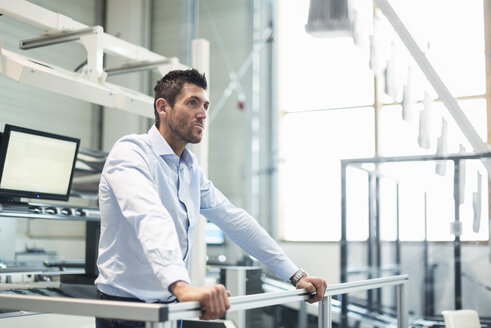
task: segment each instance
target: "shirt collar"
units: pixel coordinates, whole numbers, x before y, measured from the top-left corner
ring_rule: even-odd
[[[153,150],[157,155],[161,156],[172,155],[177,156],[169,145],[165,139],[160,133],[154,123],[148,132],[149,139]],[[181,158],[188,167],[193,166],[193,159],[189,151],[186,147],[181,155]]]

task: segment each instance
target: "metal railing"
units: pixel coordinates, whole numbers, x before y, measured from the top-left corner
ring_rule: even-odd
[[[176,328],[176,320],[195,318],[200,316],[202,309],[198,302],[189,302],[170,304],[151,304],[115,301],[38,296],[32,296],[5,294],[0,294],[0,309],[29,311],[108,318],[146,322],[146,328]],[[397,286],[397,308],[398,328],[408,328],[408,312],[406,300],[406,290],[405,286],[408,281],[408,275],[393,276],[352,282],[329,285],[323,298],[318,307],[318,328],[331,328],[332,323],[331,308],[331,299],[333,295],[337,295],[374,289],[389,286]],[[230,297],[231,307],[228,312],[253,309],[297,301],[307,300],[309,296],[304,289],[290,291]]]

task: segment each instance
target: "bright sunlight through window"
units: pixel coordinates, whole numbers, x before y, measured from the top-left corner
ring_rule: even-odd
[[[379,94],[382,105],[379,112],[378,143],[378,156],[434,155],[437,151],[437,141],[445,124],[448,132],[446,141],[447,153],[473,152],[472,148],[442,102],[383,16],[379,15],[374,19],[371,1],[352,1],[354,15],[365,24],[365,35],[358,35],[358,40],[351,38],[315,38],[305,32],[309,6],[309,0],[279,1],[278,96],[280,115],[280,216],[283,239],[295,241],[337,241],[340,237],[341,204],[340,159],[371,157],[375,155],[374,73],[370,68],[370,37],[374,30],[374,21],[379,18],[390,54],[378,53],[389,64],[396,52],[401,59],[397,68],[399,83],[389,93],[386,88]],[[482,1],[461,2],[442,0],[395,0],[390,2],[451,92],[483,140],[487,135],[486,118],[484,48]],[[454,240],[449,227],[454,218],[453,181],[453,161],[440,162],[419,162],[382,164],[379,168],[385,177],[380,180],[380,235],[383,240],[395,240],[397,235],[397,213],[399,213],[399,235],[401,240],[413,241],[425,239],[437,241]],[[488,240],[489,234],[487,215],[487,172],[479,160],[465,161],[462,177],[460,216],[462,223],[462,240]],[[365,240],[368,235],[368,173],[355,168],[349,168],[347,172],[347,234],[349,240]],[[412,70],[414,86],[412,90],[414,101],[411,118],[405,117],[402,109],[403,89],[409,78],[409,66]],[[428,145],[422,148],[418,142],[421,134],[419,118],[424,108],[425,92],[431,101],[431,112],[426,116]],[[480,197],[480,203],[476,206],[476,197]]]

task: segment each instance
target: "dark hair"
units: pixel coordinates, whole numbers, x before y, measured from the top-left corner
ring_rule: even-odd
[[[195,69],[191,69],[187,70],[178,70],[170,71],[157,82],[154,88],[155,93],[154,100],[154,104],[155,124],[158,129],[160,120],[156,107],[156,100],[159,98],[164,98],[171,107],[173,107],[177,96],[181,91],[184,84],[189,83],[194,84],[206,90],[207,88],[207,83],[205,75],[200,73]]]

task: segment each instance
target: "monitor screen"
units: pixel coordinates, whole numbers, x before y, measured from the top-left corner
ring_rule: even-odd
[[[70,191],[74,168],[80,141],[79,139],[67,137],[10,125],[6,125],[2,138],[0,150],[0,195],[7,198],[16,197],[37,198],[59,200],[68,200]]]
[[[224,234],[222,230],[217,226],[211,222],[207,222],[205,228],[205,241],[207,245],[220,245],[224,244],[225,239],[224,238]]]

